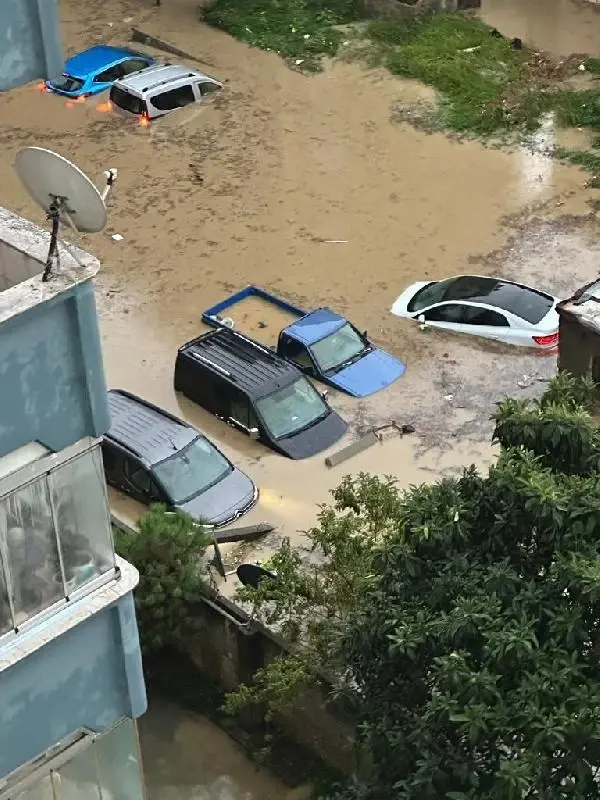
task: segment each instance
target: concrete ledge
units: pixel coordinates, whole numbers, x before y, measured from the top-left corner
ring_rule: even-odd
[[[49,245],[49,233],[33,223],[0,207],[0,324],[43,302],[47,302],[73,286],[91,279],[97,274],[100,266],[99,261],[88,253],[76,247],[72,248],[83,267],[64,248],[60,248],[61,264],[60,272],[55,273],[48,282],[42,283],[41,278]]]

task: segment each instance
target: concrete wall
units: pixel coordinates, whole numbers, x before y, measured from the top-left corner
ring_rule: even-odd
[[[0,0],[0,91],[4,91],[37,79],[50,78],[60,74],[63,68],[63,60],[58,17],[58,0]]]
[[[32,441],[37,441],[55,452],[85,437],[102,435],[110,427],[93,280],[99,265],[90,255],[79,250],[78,255],[84,266],[78,264],[64,252],[61,257],[64,273],[43,284],[39,275],[48,245],[48,234],[32,224],[0,208],[0,266],[6,280],[8,271],[11,281],[33,274],[37,275],[0,292],[0,457]]]
[[[17,249],[7,242],[0,239],[0,292],[5,291],[15,285],[42,273],[45,265],[40,261],[33,258],[28,254]]]
[[[288,652],[285,643],[262,625],[249,624],[248,618],[239,608],[223,598],[215,602],[208,600],[199,606],[197,611],[203,627],[185,649],[198,668],[226,690],[232,690],[241,683],[249,681],[256,670],[274,658]],[[288,716],[277,720],[278,725],[292,738],[347,776],[357,771],[356,726],[351,714],[330,698],[331,685],[324,679],[322,685],[305,693]]]
[[[561,315],[560,322],[560,330],[558,364],[558,368],[578,376],[590,376],[592,357],[600,355],[600,336],[566,315]]]
[[[117,603],[104,609],[2,672],[0,678],[0,707],[2,711],[2,724],[0,728],[0,777],[41,753],[56,742],[83,727],[100,733],[123,717],[137,718],[146,711],[146,698],[133,597],[130,592]]]

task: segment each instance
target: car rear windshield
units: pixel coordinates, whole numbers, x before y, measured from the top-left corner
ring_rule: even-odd
[[[200,437],[195,440],[182,451],[155,466],[153,472],[162,484],[174,504],[181,504],[204,491],[226,476],[233,468],[230,462],[204,437]]]
[[[116,86],[112,86],[110,93],[110,99],[113,104],[124,110],[136,115],[140,115],[146,111],[146,105],[144,100]]]
[[[306,378],[302,377],[293,383],[257,401],[257,409],[262,417],[264,423],[275,440],[298,433],[302,429],[307,428],[329,413],[329,409],[325,402],[312,385]]]
[[[486,304],[511,313],[532,324],[537,324],[550,311],[554,302],[552,298],[544,293],[492,278],[473,276],[464,276],[431,283],[419,290],[410,301],[407,308],[412,312],[418,312],[434,304],[451,301],[467,301]]]
[[[69,75],[65,74],[51,81],[51,86],[60,91],[69,92],[79,91],[84,85],[84,81]]]

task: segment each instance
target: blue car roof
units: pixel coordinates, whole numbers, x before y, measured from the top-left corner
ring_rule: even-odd
[[[64,72],[74,77],[82,79],[87,77],[90,73],[94,73],[102,70],[133,56],[140,56],[142,55],[126,48],[120,48],[107,45],[95,46],[76,55],[69,59],[65,63]]]
[[[320,308],[310,312],[290,325],[286,327],[286,331],[297,340],[308,346],[313,344],[340,329],[347,321],[345,318],[327,308]]]

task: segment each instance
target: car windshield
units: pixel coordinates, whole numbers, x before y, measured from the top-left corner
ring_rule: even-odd
[[[306,378],[302,377],[293,383],[257,401],[256,405],[266,427],[276,440],[293,434],[309,426],[327,414],[329,410],[327,405],[312,385]]]
[[[195,440],[182,451],[155,466],[152,470],[168,494],[173,504],[180,504],[205,490],[228,474],[233,468],[229,461],[204,437],[200,437]]]
[[[324,372],[331,370],[355,358],[360,354],[365,351],[366,347],[362,338],[358,333],[349,323],[345,323],[342,327],[333,333],[311,346],[311,351],[319,368]]]
[[[537,324],[550,310],[554,303],[553,298],[541,292],[497,279],[477,276],[463,276],[429,284],[416,293],[408,304],[408,311],[417,312],[437,303],[452,301],[469,301],[480,304],[485,304],[501,310],[510,312],[531,324]]]
[[[51,81],[51,85],[55,88],[59,90],[68,92],[77,91],[83,87],[84,81],[69,75],[65,74]]]

